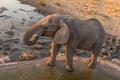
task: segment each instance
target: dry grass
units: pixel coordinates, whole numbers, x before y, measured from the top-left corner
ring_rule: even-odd
[[[55,2],[55,5],[60,6],[62,5],[58,2]]]
[[[41,5],[44,6],[46,5],[46,0],[37,0],[36,3]]]

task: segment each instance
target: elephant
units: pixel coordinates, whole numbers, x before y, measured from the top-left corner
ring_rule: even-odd
[[[88,65],[89,68],[95,68],[95,66],[97,62],[97,56],[99,55],[103,45],[105,38],[105,31],[101,23],[98,19],[94,18],[92,18],[85,20],[81,20],[73,17],[69,15],[57,14],[52,14],[45,17],[39,21],[37,22],[27,29],[23,36],[23,41],[26,45],[31,46],[35,44],[39,36],[43,36],[52,37],[51,48],[51,55],[48,60],[47,63],[48,66],[54,66],[55,64],[56,57],[59,50],[61,46],[61,45],[65,47],[64,48],[66,56],[67,64],[65,68],[66,70],[70,72],[74,71],[73,64],[73,56],[76,49],[86,50],[90,50],[91,52],[91,57],[89,61],[90,61]]]

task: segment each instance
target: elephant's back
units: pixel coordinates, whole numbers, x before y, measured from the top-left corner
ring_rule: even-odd
[[[83,25],[79,27],[84,30],[82,31],[86,33],[89,32],[87,33],[92,33],[97,35],[100,36],[104,34],[105,34],[105,32],[103,26],[100,21],[94,18],[89,18],[91,19],[81,21],[81,25]]]

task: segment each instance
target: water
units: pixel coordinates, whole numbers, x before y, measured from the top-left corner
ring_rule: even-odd
[[[119,78],[117,79],[117,76],[116,78],[111,76],[107,74],[102,70],[98,67],[95,69],[91,69],[87,68],[87,64],[82,62],[78,60],[74,62],[74,67],[75,71],[71,73],[65,71],[64,67],[65,67],[66,62],[65,60],[58,57],[59,59],[58,61],[57,59],[57,64],[53,67],[49,67],[44,63],[46,63],[46,59],[44,59],[28,62],[18,63],[20,64],[10,66],[2,67],[0,69],[0,80],[114,80],[119,80]],[[104,67],[103,65],[102,67]]]
[[[11,0],[13,1],[9,0],[0,0],[0,8],[3,7],[7,8],[8,10],[3,11],[5,12],[0,13],[0,16],[6,15],[4,17],[0,17],[0,22],[2,25],[0,27],[1,30],[7,28],[9,24],[14,23],[12,24],[16,25],[16,27],[19,27],[25,26],[31,22],[35,22],[39,20],[40,18],[45,17],[43,15],[38,13],[34,11],[36,8],[29,5],[21,4],[20,2],[16,0]],[[25,24],[20,26],[20,22],[21,23]]]
[[[22,38],[24,33],[27,28],[45,16],[35,11],[36,8],[29,5],[21,4],[19,1],[15,0],[0,0],[0,10],[4,8],[3,12],[0,11],[1,12],[0,15],[0,40],[4,41],[9,40],[11,40],[10,42],[1,43],[0,46],[1,50],[0,48],[0,53],[8,52],[6,53],[8,54],[12,57],[12,61],[18,61],[18,57],[21,52],[26,51],[30,51],[30,49],[25,50],[25,46],[22,40],[23,40]],[[4,49],[8,46],[4,47],[4,45],[8,45],[12,48],[9,50]],[[15,42],[10,39],[18,39],[17,42]],[[41,54],[39,54],[37,55],[41,57]],[[36,53],[40,52],[39,53],[43,51],[39,51]],[[15,49],[17,50],[14,50]]]

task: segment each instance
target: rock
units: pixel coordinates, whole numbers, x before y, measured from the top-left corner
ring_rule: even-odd
[[[32,36],[29,40],[29,41],[34,42],[35,42],[35,41],[38,36],[39,35],[36,34],[32,35]]]
[[[2,13],[6,10],[9,10],[7,8],[3,7],[0,8],[0,13]]]
[[[0,58],[0,63],[5,63],[5,62],[3,58]]]
[[[1,53],[0,56],[0,63],[7,63],[11,61],[10,55],[9,57],[6,53]]]
[[[18,9],[18,10],[26,12],[31,12],[23,9],[22,9]]]
[[[105,42],[104,42],[102,51],[102,55],[105,56],[106,56],[107,59],[111,59],[116,57],[117,58],[116,56],[118,56],[118,52],[119,52],[117,48],[118,42],[118,38],[116,36],[108,34],[106,34]]]
[[[120,65],[120,60],[118,59],[112,59],[111,61]]]
[[[36,49],[48,49],[49,47],[48,46],[44,44],[45,45],[40,44],[37,44],[33,45],[33,48]]]
[[[0,15],[0,19],[1,18],[5,17],[5,19],[13,18],[11,16],[5,15]]]
[[[22,18],[24,19],[21,19],[19,23],[23,25],[25,24],[26,19]]]
[[[5,34],[13,36],[14,34],[14,32],[12,31],[7,31],[3,33],[5,33]]]
[[[9,10],[5,7],[1,7],[2,10]]]
[[[12,59],[8,56],[5,56],[4,59],[5,62],[10,62],[11,60]]]
[[[27,60],[31,60],[35,58],[36,56],[36,54],[31,51],[32,52],[24,52],[20,53],[19,60],[23,61]]]
[[[101,55],[106,55],[107,56],[108,55],[108,51],[104,48],[103,48],[101,53],[103,54]]]
[[[31,16],[30,19],[33,19],[33,16]]]
[[[7,46],[3,48],[3,51],[7,51],[11,50],[11,46]]]
[[[9,30],[14,29],[15,29],[15,26],[12,21],[11,21],[8,27]]]

